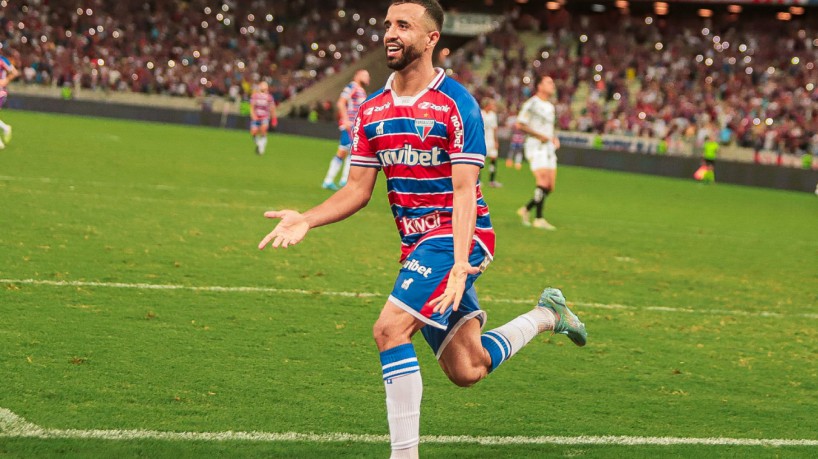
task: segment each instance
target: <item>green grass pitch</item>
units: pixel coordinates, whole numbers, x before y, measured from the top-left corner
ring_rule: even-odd
[[[14,127],[14,137],[0,157],[0,457],[387,457],[389,448],[380,365],[370,331],[398,271],[399,242],[380,178],[370,205],[347,221],[311,232],[302,244],[283,250],[258,250],[255,245],[273,226],[261,214],[272,208],[307,209],[329,195],[319,186],[336,145],[333,141],[272,134],[266,156],[256,156],[247,132],[5,111],[1,118]],[[461,389],[448,382],[420,336],[415,341],[424,382],[421,457],[816,457],[818,448],[818,199],[810,194],[733,186],[561,166],[556,190],[547,201],[547,217],[559,230],[548,233],[520,226],[514,210],[528,200],[534,183],[530,173],[500,168],[501,189],[484,189],[498,237],[497,257],[477,285],[492,328],[529,309],[544,286],[560,287],[589,329],[589,346],[577,349],[563,336],[541,336],[475,388]],[[278,439],[126,438],[139,432],[313,434],[294,441]],[[810,440],[804,444],[627,444],[632,438]],[[620,443],[525,442],[547,436],[564,438],[621,437]],[[506,439],[496,444],[432,440],[436,436]],[[327,440],[339,432],[353,435],[345,440]],[[115,440],[99,433],[126,432]]]

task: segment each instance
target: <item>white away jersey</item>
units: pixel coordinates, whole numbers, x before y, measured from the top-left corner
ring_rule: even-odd
[[[550,138],[554,136],[554,129],[556,117],[555,112],[555,108],[553,104],[534,95],[524,103],[521,108],[518,117],[518,122],[523,123],[533,130],[541,134]]]

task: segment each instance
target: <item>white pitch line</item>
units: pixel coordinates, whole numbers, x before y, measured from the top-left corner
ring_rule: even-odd
[[[81,281],[64,281],[29,279],[0,279],[0,284],[43,285],[61,287],[89,287],[158,290],[183,290],[212,292],[265,293],[330,296],[359,298],[368,297],[385,297],[379,292],[357,292],[292,289],[268,287],[189,286],[174,284],[157,284]],[[636,307],[618,304],[612,304],[577,302],[569,302],[570,305],[582,308],[622,310],[639,310],[678,313],[687,313],[752,317],[780,317],[818,319],[818,314],[812,313],[792,313],[786,314],[769,311],[749,311],[714,309],[698,309],[655,306]],[[481,299],[487,302],[519,304],[533,304],[534,299],[508,299],[486,296]]]
[[[213,441],[293,442],[327,443],[338,442],[369,443],[389,443],[389,435],[376,435],[341,433],[329,433],[323,434],[290,432],[282,433],[228,431],[220,432],[179,432],[148,430],[112,430],[46,429],[29,422],[7,409],[0,407],[0,438],[76,439],[127,440]],[[509,437],[493,436],[480,437],[474,436],[423,436],[420,443],[454,444],[507,445],[543,445],[547,444],[570,445],[610,445],[643,446],[697,445],[710,446],[766,446],[770,447],[801,446],[818,447],[818,440],[806,439],[765,439],[713,437],[707,438],[620,436],[538,436],[534,437],[518,436]]]

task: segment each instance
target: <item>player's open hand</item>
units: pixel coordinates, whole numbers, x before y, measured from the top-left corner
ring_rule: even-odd
[[[283,210],[279,211],[271,211],[265,212],[264,217],[272,219],[282,219],[271,232],[259,243],[258,248],[263,249],[272,242],[272,247],[275,248],[281,247],[286,248],[291,245],[296,244],[303,240],[310,227],[304,216],[298,212],[291,210]]]
[[[472,266],[466,261],[455,263],[450,272],[445,290],[441,295],[430,302],[434,312],[442,313],[451,305],[453,305],[453,310],[457,310],[465,290],[465,286],[468,275],[473,274],[477,274],[481,271],[479,267]]]

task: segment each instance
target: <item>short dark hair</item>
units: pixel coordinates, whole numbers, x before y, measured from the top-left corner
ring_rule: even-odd
[[[391,5],[408,4],[416,4],[425,8],[425,14],[429,16],[434,22],[437,31],[442,31],[442,28],[444,20],[444,13],[443,9],[437,0],[393,0]]]

